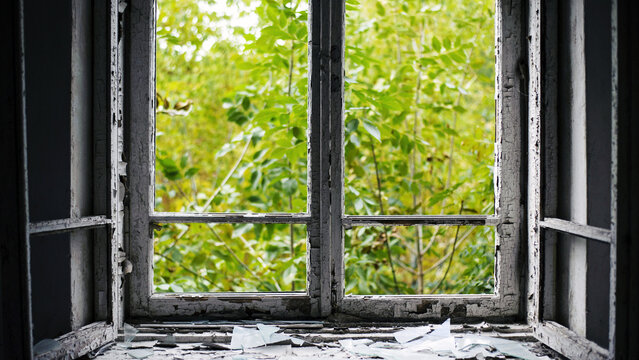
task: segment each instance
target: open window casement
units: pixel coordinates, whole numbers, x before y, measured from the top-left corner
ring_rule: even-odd
[[[629,93],[632,82],[625,58],[633,51],[628,22],[631,5],[618,1],[530,1],[529,36],[529,64],[530,72],[528,110],[528,267],[527,320],[539,340],[571,359],[627,358],[637,350],[629,341],[633,326],[625,320],[631,318],[626,289],[633,277],[629,260],[632,244],[628,220],[632,210],[628,166],[631,158],[629,141],[631,137]]]
[[[123,188],[122,183],[121,143],[117,141],[122,131],[120,89],[122,40],[118,29],[119,1],[93,1],[70,1],[63,4],[55,3],[12,1],[13,11],[2,12],[10,16],[2,24],[13,27],[13,52],[15,68],[15,122],[8,133],[16,138],[1,142],[8,147],[15,145],[23,151],[6,152],[17,159],[15,179],[21,179],[15,193],[21,201],[17,211],[9,209],[16,224],[22,225],[23,234],[16,246],[8,249],[16,263],[3,262],[3,305],[15,302],[16,313],[3,312],[3,340],[14,332],[16,341],[4,343],[2,349],[7,358],[41,358],[80,357],[115,339],[122,320],[121,285],[123,254],[121,250]],[[11,284],[17,297],[7,301],[5,289]],[[22,324],[13,320],[22,313]],[[47,59],[47,66],[43,66],[42,59]],[[19,293],[24,297],[17,302]],[[13,239],[7,232],[9,242]]]

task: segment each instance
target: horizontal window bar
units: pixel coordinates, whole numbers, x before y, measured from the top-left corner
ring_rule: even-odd
[[[389,320],[416,320],[425,321],[435,319],[442,321],[447,318],[466,319],[493,319],[497,321],[502,321],[507,318],[515,319],[518,313],[516,304],[512,297],[489,294],[439,294],[437,295],[346,295],[339,306],[339,312],[348,315],[352,315],[364,320],[372,320],[377,322]]]
[[[346,215],[343,219],[343,223],[346,228],[357,226],[382,226],[386,225],[393,226],[432,225],[497,225],[499,222],[499,218],[495,216],[483,215],[386,215],[372,216]]]
[[[534,325],[533,331],[535,336],[538,340],[546,345],[571,359],[609,359],[609,355],[608,350],[603,348],[595,343],[576,333],[562,325],[551,321],[544,321]]]
[[[561,232],[607,243],[610,243],[611,231],[607,229],[586,225],[579,224],[569,221],[556,218],[545,218],[544,220],[539,222],[539,226],[545,229],[555,230]]]
[[[91,216],[87,217],[59,219],[53,220],[30,223],[29,230],[30,235],[43,235],[68,232],[81,229],[90,229],[112,224],[112,220],[107,218],[106,216]]]
[[[296,293],[286,292],[284,293],[160,293],[151,295],[148,299],[149,308],[147,313],[139,314],[145,317],[155,317],[159,320],[167,320],[171,319],[180,320],[191,316],[204,317],[214,317],[219,320],[244,319],[250,317],[265,318],[263,317],[276,318],[284,320],[294,320],[302,318],[311,318],[311,299],[307,293]]]
[[[248,213],[189,213],[167,212],[155,212],[149,218],[152,223],[273,223],[296,224],[307,224],[310,220],[310,215],[301,213],[288,213],[270,214]]]

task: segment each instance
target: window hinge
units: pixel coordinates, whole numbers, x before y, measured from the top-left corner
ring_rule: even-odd
[[[131,273],[133,270],[133,265],[131,261],[126,258],[126,254],[124,251],[120,250],[118,252],[118,263],[120,264],[122,273],[124,275]]]

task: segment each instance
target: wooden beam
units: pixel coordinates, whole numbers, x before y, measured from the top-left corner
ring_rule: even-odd
[[[331,155],[330,172],[331,191],[330,198],[330,224],[331,258],[330,273],[321,275],[331,277],[331,306],[333,310],[341,300],[344,294],[344,230],[343,223],[344,201],[344,76],[344,48],[345,26],[345,2],[341,0],[330,1],[331,6],[330,63],[330,124]]]
[[[639,352],[639,309],[636,305],[639,297],[639,223],[639,189],[636,182],[639,177],[639,143],[636,139],[639,135],[639,104],[636,100],[639,96],[639,28],[636,17],[639,12],[639,2],[631,0],[612,0],[611,38],[612,62],[612,114],[611,229],[612,236],[610,250],[610,315],[609,342],[610,358],[623,359],[633,359]]]
[[[204,316],[208,319],[293,319],[307,318],[310,312],[311,300],[306,292],[293,293],[288,291],[283,293],[177,293],[153,294],[150,298],[148,312],[141,317],[167,320],[172,319],[180,320]]]
[[[610,230],[592,226],[579,224],[566,220],[555,218],[545,218],[538,223],[541,228],[558,231],[569,234],[606,243],[610,243],[611,234]]]
[[[607,350],[579,335],[567,328],[561,325],[551,321],[544,321],[534,325],[533,330],[536,337],[542,342],[563,355],[570,359],[579,360],[584,359],[601,360],[609,358]]]
[[[112,220],[107,218],[106,216],[88,216],[90,217],[73,218],[59,219],[46,221],[42,221],[29,224],[29,233],[32,235],[45,235],[68,232],[81,229],[91,229],[113,224]]]
[[[83,356],[89,352],[96,349],[105,344],[115,339],[115,335],[112,324],[104,322],[96,322],[80,328],[55,339],[60,343],[60,347],[56,350],[51,351],[41,354],[36,354],[35,359],[40,360],[44,360],[66,358],[74,359]]]

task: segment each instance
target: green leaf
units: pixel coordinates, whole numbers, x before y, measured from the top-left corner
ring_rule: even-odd
[[[433,37],[431,41],[432,48],[437,52],[440,52],[442,47],[440,40],[436,37]]]
[[[296,180],[291,178],[287,178],[282,180],[282,188],[283,192],[287,195],[292,195],[296,192],[298,188],[298,184]]]
[[[381,136],[380,131],[377,126],[368,121],[364,120],[362,124],[364,128],[368,133],[370,135],[374,138],[381,142]]]
[[[185,173],[184,177],[187,178],[191,178],[196,174],[198,173],[199,169],[200,168],[194,167],[190,167]]]
[[[294,127],[291,129],[294,136],[298,139],[303,140],[307,140],[304,138],[306,138],[305,134],[301,128],[299,127]]]
[[[177,165],[172,159],[168,158],[157,158],[160,164],[162,172],[167,179],[172,180],[178,180],[182,178],[181,172]]]
[[[448,38],[444,38],[443,41],[443,45],[446,50],[451,50],[452,46],[451,45],[451,40]]]

